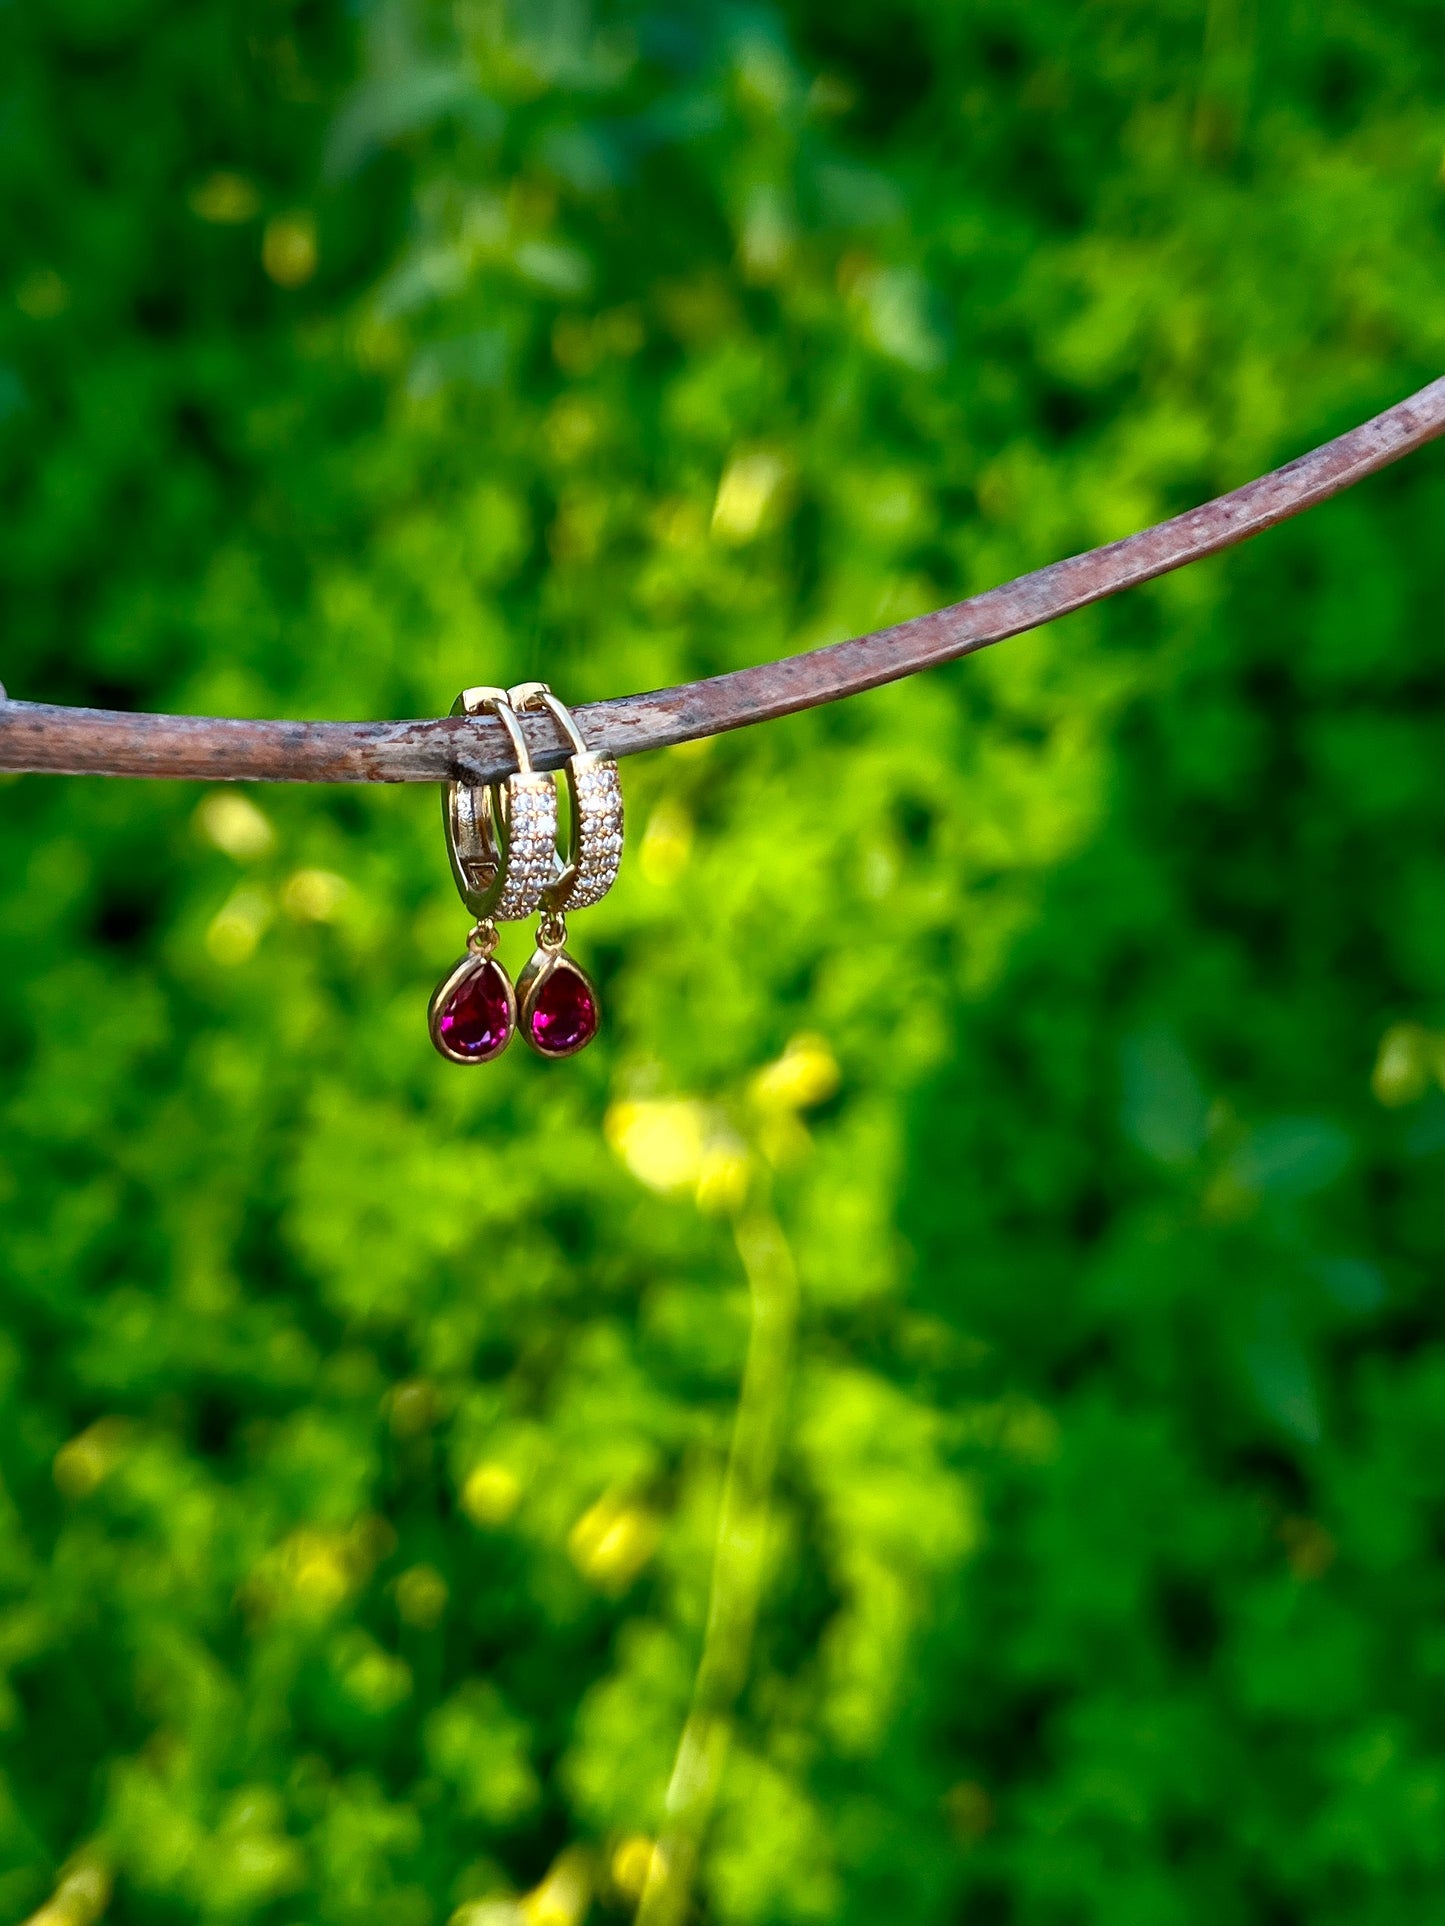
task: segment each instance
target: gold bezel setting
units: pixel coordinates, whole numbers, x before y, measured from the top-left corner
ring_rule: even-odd
[[[516,992],[519,1031],[532,1050],[547,1060],[561,1060],[576,1054],[594,1040],[600,1028],[600,1003],[595,986],[587,972],[568,955],[559,943],[554,947],[540,942],[517,981]],[[549,984],[558,978],[575,980],[583,992],[587,1017],[585,1032],[560,1047],[549,1047],[538,1041],[534,1028],[538,1002]]]
[[[469,950],[456,963],[433,992],[428,1009],[428,1027],[435,1049],[449,1061],[470,1067],[495,1061],[506,1050],[519,1027],[519,1013],[517,992],[505,969],[496,959],[492,950]],[[507,1013],[507,1033],[500,1043],[484,1054],[465,1054],[452,1047],[442,1032],[442,1021],[447,1005],[472,975],[483,969],[494,970],[504,991]]]

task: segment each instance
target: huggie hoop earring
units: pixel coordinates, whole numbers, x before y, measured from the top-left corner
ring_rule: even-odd
[[[454,881],[465,906],[479,922],[522,920],[538,908],[554,876],[557,817],[557,791],[550,777],[533,769],[526,741],[505,689],[480,686],[462,691],[452,706],[452,715],[494,713],[506,729],[519,764],[515,774],[485,787],[454,781],[443,786],[441,815]]]
[[[590,750],[573,715],[544,682],[533,682],[516,685],[507,694],[518,711],[546,708],[572,746],[573,753],[564,766],[570,801],[567,850],[556,858],[555,873],[542,899],[550,912],[589,907],[600,901],[615,882],[621,859],[624,827],[621,783],[616,761]]]
[[[556,865],[557,793],[552,779],[533,770],[522,728],[503,689],[479,687],[462,691],[453,706],[452,714],[494,713],[506,729],[519,765],[516,773],[487,787],[455,782],[443,786],[442,815],[449,860],[460,896],[477,921],[468,937],[466,951],[435,990],[428,1011],[429,1033],[438,1052],[453,1063],[471,1065],[488,1062],[503,1054],[518,1026],[518,1006],[513,984],[495,954],[498,942],[496,920],[519,920],[538,906]]]

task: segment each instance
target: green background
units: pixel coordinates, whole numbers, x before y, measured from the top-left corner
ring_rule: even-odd
[[[929,677],[803,718],[624,765],[630,848],[618,888],[572,932],[606,999],[605,1039],[576,1062],[455,1070],[427,1044],[425,1002],[465,935],[428,789],[248,789],[24,777],[0,787],[0,1918],[109,1919],[552,1926],[627,1916],[685,1716],[706,1610],[718,1495],[747,1333],[748,1227],[780,1225],[802,1289],[759,1624],[697,1902],[706,1920],[1137,1926],[1445,1921],[1445,934],[1444,465],[1433,450],[1250,547]],[[790,0],[783,6],[300,0],[9,0],[0,16],[0,674],[15,698],[246,715],[386,717],[443,713],[462,684],[544,675],[576,702],[757,661],[917,613],[1205,498],[1338,433],[1445,368],[1445,34],[1425,0]]]

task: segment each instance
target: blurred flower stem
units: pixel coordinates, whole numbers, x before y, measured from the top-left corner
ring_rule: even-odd
[[[64,1870],[50,1898],[24,1922],[24,1926],[93,1926],[106,1911],[112,1892],[111,1872],[107,1863],[93,1847],[72,1858]]]
[[[745,1207],[735,1223],[735,1238],[750,1290],[749,1342],[718,1523],[707,1624],[691,1707],[682,1733],[666,1797],[666,1821],[651,1860],[637,1915],[637,1926],[679,1926],[686,1913],[701,1850],[716,1803],[730,1743],[734,1707],[747,1676],[764,1571],[771,1496],[783,1428],[797,1323],[798,1281],[791,1250],[772,1210],[764,1202]]]

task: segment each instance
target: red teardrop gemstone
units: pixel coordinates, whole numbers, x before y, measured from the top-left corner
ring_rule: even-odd
[[[563,956],[546,975],[528,1005],[526,1016],[529,1040],[543,1056],[568,1056],[589,1043],[597,1033],[599,1017],[595,994],[583,973]]]
[[[507,981],[499,964],[492,959],[481,960],[453,989],[440,1010],[436,1024],[437,1034],[450,1053],[469,1062],[486,1062],[499,1055],[509,1041],[512,1028],[512,1014]]]

